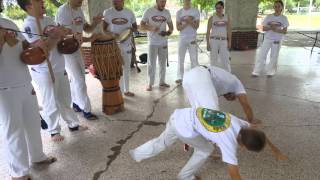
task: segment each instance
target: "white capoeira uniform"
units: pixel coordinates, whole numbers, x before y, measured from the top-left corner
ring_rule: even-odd
[[[212,27],[210,37],[210,48],[211,46],[210,55],[210,65],[212,66],[216,66],[224,69],[227,71],[231,72],[230,61],[230,54],[228,48],[227,31],[228,17],[229,16],[225,15],[221,18],[214,14],[212,17]]]
[[[218,97],[228,93],[235,93],[236,95],[243,94],[247,94],[240,80],[234,75],[228,72],[223,69],[213,66],[208,67],[198,66],[185,73],[184,77],[183,86],[184,91],[188,100],[192,107],[196,108],[199,107],[203,107],[218,110],[219,108]]]
[[[9,173],[12,177],[19,177],[28,175],[29,173],[30,164],[48,159],[47,157],[43,152],[40,130],[40,121],[36,96],[31,94],[32,90],[31,79],[27,66],[20,61],[20,55],[23,50],[22,43],[24,37],[19,33],[16,38],[20,40],[15,46],[11,47],[6,43],[3,46],[0,55],[0,120],[1,136],[3,140],[4,149],[5,153],[5,157],[8,163]],[[11,21],[0,17],[0,26],[16,30],[19,30],[17,26]]]
[[[179,139],[184,143],[188,144],[194,147],[194,151],[193,154],[187,163],[182,169],[178,175],[177,179],[182,180],[194,180],[197,172],[211,154],[214,149],[213,143],[215,144],[220,148],[222,155],[222,161],[229,164],[238,165],[237,155],[237,149],[238,145],[237,141],[237,137],[241,128],[249,127],[248,123],[228,113],[226,113],[209,109],[200,108],[196,109],[192,108],[188,108],[184,109],[177,109],[171,116],[166,125],[166,128],[159,137],[151,140],[129,152],[131,156],[135,161],[139,162],[145,159],[155,156],[173,144]],[[219,122],[219,126],[211,125],[207,123],[213,121]]]
[[[104,11],[103,16],[104,16],[104,20],[108,25],[108,31],[119,34],[125,30],[131,28],[132,28],[132,24],[136,23],[136,19],[135,16],[132,11],[126,8],[124,8],[120,11],[117,10],[113,7]],[[124,63],[123,68],[123,75],[120,80],[120,87],[122,92],[129,92],[129,81],[130,67],[132,51],[132,43],[131,38],[128,38],[127,40],[121,43],[119,41],[118,45],[121,51],[121,55],[123,59]]]
[[[260,75],[264,69],[266,70],[266,74],[271,76],[275,74],[277,69],[278,58],[282,40],[284,35],[285,34],[278,33],[271,30],[270,30],[266,32],[265,33],[264,40],[262,45],[260,51],[258,58],[256,60],[253,72],[251,73],[254,75]],[[275,26],[279,29],[288,28],[289,24],[287,17],[283,15],[276,16],[273,14],[267,16],[264,20],[262,24],[266,27],[270,27],[271,25]],[[271,49],[270,57],[270,61],[267,65],[266,62],[267,56],[270,49]]]
[[[161,84],[165,83],[166,67],[166,63],[168,56],[168,45],[167,38],[159,35],[160,31],[166,31],[167,27],[167,23],[171,23],[172,21],[170,12],[166,9],[159,11],[156,7],[152,7],[145,11],[143,16],[142,21],[147,22],[145,23],[154,27],[159,27],[159,32],[154,32],[148,32],[149,47],[148,58],[148,72],[149,80],[148,85],[152,86],[154,85],[156,69],[156,62],[158,56],[159,69],[160,77],[159,84]]]
[[[65,63],[63,55],[58,52],[57,48],[53,48],[50,52],[49,59],[51,63],[55,78],[54,84],[51,79],[46,61],[38,65],[34,65],[30,66],[30,71],[32,79],[35,82],[37,95],[40,101],[43,108],[40,112],[41,115],[48,125],[48,132],[53,135],[53,134],[60,133],[61,129],[59,123],[59,118],[63,119],[67,123],[69,128],[75,128],[79,126],[79,121],[76,115],[73,111],[70,106],[71,102],[70,90],[70,86],[65,71]],[[35,18],[31,16],[27,16],[24,21],[23,29],[27,32],[38,33],[37,25]],[[55,25],[54,21],[48,17],[43,17],[40,22],[42,29],[45,33],[50,27]],[[27,41],[31,43],[37,41],[40,37],[29,34],[24,34]]]
[[[198,60],[198,48],[196,40],[197,32],[197,30],[190,26],[188,26],[181,30],[179,37],[178,54],[178,64],[177,79],[179,80],[183,78],[184,70],[184,62],[187,49],[188,50],[190,58],[191,64],[191,68],[192,68],[199,65]],[[183,24],[185,19],[190,18],[192,18],[194,22],[195,21],[199,21],[200,19],[200,15],[199,10],[195,8],[191,8],[187,9],[182,8],[177,12],[176,17],[178,23],[182,23]]]
[[[64,55],[65,61],[65,66],[68,76],[70,83],[72,102],[76,104],[85,112],[91,112],[91,105],[89,97],[87,93],[87,88],[85,80],[85,67],[83,58],[80,49],[72,54]],[[83,27],[86,22],[84,15],[81,9],[75,10],[73,9],[66,3],[59,7],[55,19],[56,23],[64,26],[67,28],[71,29],[73,33],[78,33],[82,34],[83,30]]]

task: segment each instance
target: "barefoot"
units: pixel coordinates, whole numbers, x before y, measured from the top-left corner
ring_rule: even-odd
[[[57,158],[52,156],[47,157],[45,160],[43,160],[38,162],[34,162],[33,164],[38,165],[49,165],[57,161]]]
[[[83,125],[79,125],[79,130],[77,131],[85,131],[89,129],[88,127]]]
[[[127,91],[129,92],[125,92],[124,95],[126,96],[133,97],[135,94],[131,92]]]
[[[150,86],[147,86],[146,91],[152,91],[152,86],[148,85]]]
[[[177,85],[181,85],[182,83],[182,79],[179,79],[175,81]]]
[[[158,85],[162,88],[169,88],[170,86],[171,85],[164,83],[162,83]]]
[[[12,180],[31,180],[30,176],[26,175],[27,176],[17,177],[12,177]]]
[[[64,140],[64,137],[58,133],[59,134],[52,135],[52,136],[51,138],[53,142],[59,142]]]
[[[219,154],[215,152],[216,153],[212,153],[211,156],[212,160],[220,160],[221,158],[220,154]]]

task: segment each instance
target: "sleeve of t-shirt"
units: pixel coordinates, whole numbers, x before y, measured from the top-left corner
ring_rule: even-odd
[[[168,23],[172,22],[171,15],[169,11],[167,9],[167,23]]]
[[[181,21],[181,10],[179,10],[178,12],[177,10],[176,17],[176,21],[179,22]]]
[[[284,27],[285,28],[289,26],[289,24],[288,20],[286,16],[284,16],[283,28]]]
[[[131,10],[130,12],[131,16],[131,20],[132,24],[135,23],[136,23],[136,19],[135,15]]]
[[[29,21],[25,21],[24,24],[23,29],[25,32],[36,33],[34,34],[39,34],[37,27],[35,23]],[[30,43],[32,43],[38,40],[39,38],[40,40],[40,37],[35,35],[29,34],[24,34],[25,39]]]
[[[23,33],[17,32],[16,33],[17,39],[21,41],[24,41],[25,39],[25,37],[21,34]],[[10,28],[15,30],[19,30],[19,29],[15,23],[11,21],[10,22]]]
[[[250,127],[250,123],[248,123],[248,122],[234,116],[231,118],[236,118],[237,119],[239,124],[241,128],[249,128]]]
[[[263,26],[267,26],[269,21],[269,17],[271,16],[267,15],[264,19],[262,23]]]
[[[236,82],[235,93],[238,94],[246,94],[245,88],[244,87],[240,80],[237,78],[236,77]]]
[[[110,23],[108,16],[108,10],[104,10],[103,14],[104,18],[104,20],[107,24],[111,24]]]
[[[222,157],[222,161],[229,164],[234,165],[238,165],[237,152],[237,148],[235,147],[228,147],[224,144],[220,145],[219,147],[221,151]]]
[[[56,14],[55,19],[56,23],[62,25],[69,25],[73,22],[68,22],[70,21],[70,17],[67,16],[64,12],[65,12],[63,8],[59,8]]]
[[[195,20],[200,20],[200,13],[198,9],[195,9],[196,13],[195,18]]]
[[[149,23],[149,10],[146,10],[143,15],[142,21],[143,21],[147,23]]]

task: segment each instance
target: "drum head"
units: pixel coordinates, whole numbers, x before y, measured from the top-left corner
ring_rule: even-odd
[[[123,31],[122,31],[117,39],[117,41],[122,42],[126,41],[131,35],[132,33],[131,29],[127,29]]]

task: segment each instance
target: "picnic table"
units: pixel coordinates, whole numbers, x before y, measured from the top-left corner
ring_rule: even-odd
[[[304,36],[313,40],[314,40],[311,50],[311,54],[313,51],[314,47],[319,47],[320,49],[319,43],[320,45],[319,32],[320,34],[320,29],[288,29],[288,32],[286,33],[296,33]],[[262,39],[264,39],[264,34],[265,32],[261,30],[256,30],[263,35]]]

